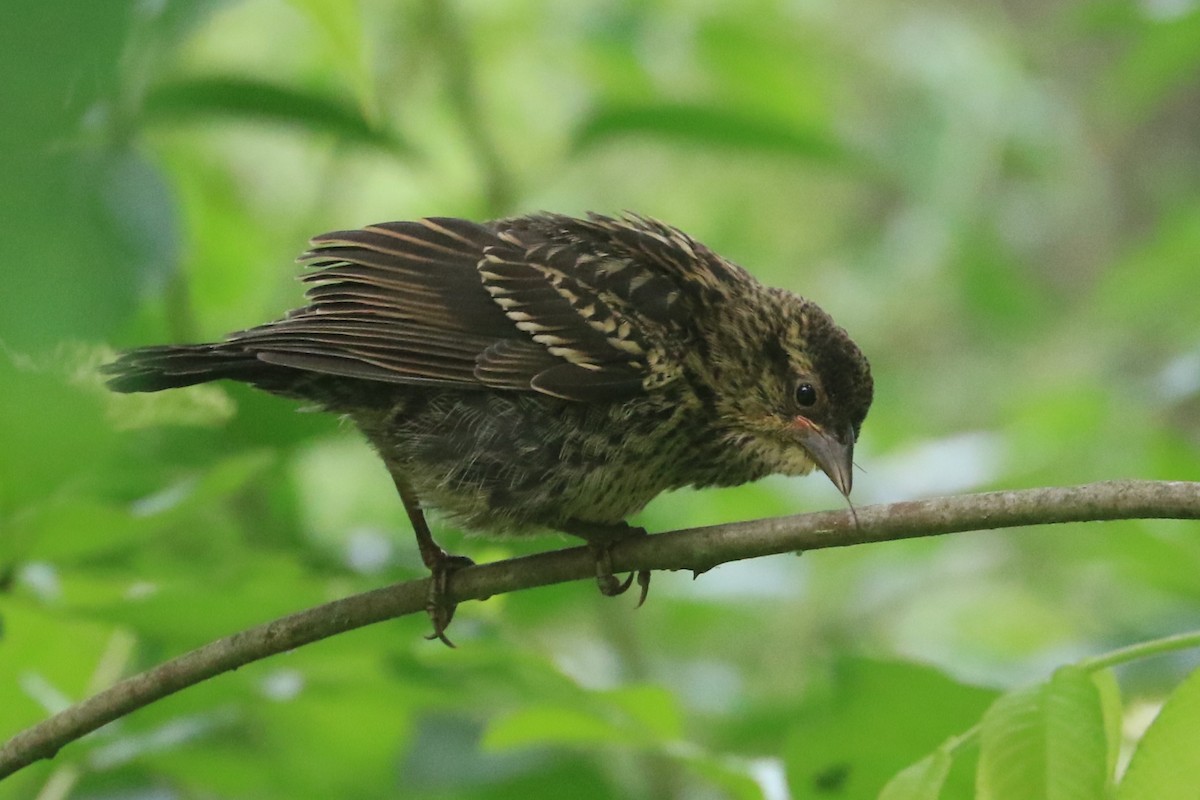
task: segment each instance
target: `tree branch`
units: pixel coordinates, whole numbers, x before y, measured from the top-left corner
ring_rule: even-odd
[[[998,492],[863,507],[857,510],[857,525],[849,511],[831,511],[676,531],[623,541],[611,552],[614,569],[621,572],[641,569],[705,571],[721,563],[779,553],[837,547],[958,532],[1040,524],[1140,518],[1200,519],[1200,482],[1113,481],[1072,487]],[[0,780],[35,761],[53,757],[61,747],[140,707],[226,671],[348,630],[424,610],[429,581],[425,579],[397,584],[322,605],[220,639],[125,680],[12,737],[0,750]],[[453,574],[448,590],[451,600],[462,602],[529,588],[594,577],[595,564],[586,547],[577,547],[466,568]]]

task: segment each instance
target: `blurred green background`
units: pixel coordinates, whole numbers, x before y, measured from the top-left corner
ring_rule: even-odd
[[[207,386],[159,395],[110,396],[93,370],[118,347],[212,338],[271,318],[300,302],[292,258],[323,231],[416,216],[637,210],[677,225],[765,280],[814,298],[852,333],[874,364],[877,398],[857,449],[856,503],[1128,477],[1200,480],[1200,11],[1194,1],[674,0],[551,3],[528,0],[212,0],[6,1],[0,59],[5,115],[0,133],[0,739],[126,675],[253,623],[424,572],[387,474],[349,426],[239,386]],[[1200,540],[1194,523],[1130,522],[970,534],[728,564],[700,577],[661,573],[644,609],[575,583],[462,606],[451,631],[459,650],[424,641],[426,619],[392,621],[244,668],[137,712],[0,785],[0,798],[709,798],[872,798],[891,775],[974,722],[997,694],[1089,654],[1193,627],[1200,616]],[[663,495],[636,520],[653,531],[841,506],[827,480],[771,479],[744,488]],[[1194,653],[1141,662],[1121,671],[1128,738],[1198,660]],[[469,537],[434,523],[445,546],[483,561],[570,544],[559,536],[517,542]],[[971,754],[957,762],[943,797],[971,796]]]

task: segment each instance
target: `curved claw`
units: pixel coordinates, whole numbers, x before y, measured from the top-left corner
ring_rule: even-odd
[[[448,647],[456,649],[456,645],[445,635],[445,628],[452,617],[452,612],[442,620],[435,616],[434,612],[427,609],[435,627],[435,631],[423,637],[427,640],[439,640]],[[442,628],[439,630],[439,624]]]
[[[642,607],[647,597],[650,585],[651,575],[651,571],[647,570],[641,570],[637,572],[637,582],[640,588],[639,599],[634,609]],[[632,573],[629,578],[632,579]]]

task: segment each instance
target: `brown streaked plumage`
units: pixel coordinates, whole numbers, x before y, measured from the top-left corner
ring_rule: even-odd
[[[773,473],[800,474],[820,467],[845,495],[851,490],[851,453],[874,392],[868,362],[846,333],[812,301],[767,286],[676,229],[642,216],[576,218],[541,214],[479,224],[449,217],[386,223],[318,236],[300,260],[315,269],[305,275],[309,305],[273,322],[229,335],[218,343],[151,347],[130,351],[106,367],[115,391],[153,391],[225,378],[243,381],[278,394],[306,399],[352,418],[382,456],[405,503],[425,561],[436,574],[430,612],[440,638],[454,610],[440,600],[448,573],[465,561],[446,554],[430,537],[421,506],[436,507],[470,528],[506,533],[546,527],[580,535],[596,547],[600,585],[608,594],[623,591],[604,564],[608,544],[634,532],[623,521],[667,488],[742,484]]]

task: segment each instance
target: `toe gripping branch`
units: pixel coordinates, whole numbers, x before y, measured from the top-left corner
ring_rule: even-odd
[[[640,607],[644,604],[649,590],[651,575],[650,570],[640,570],[627,576],[624,581],[619,581],[614,574],[611,555],[612,548],[617,544],[628,539],[647,535],[645,529],[622,522],[614,524],[573,521],[564,526],[565,531],[586,541],[596,563],[596,578],[599,591],[606,596],[619,596],[630,588],[636,576],[637,583],[640,588],[639,599],[636,607]]]

